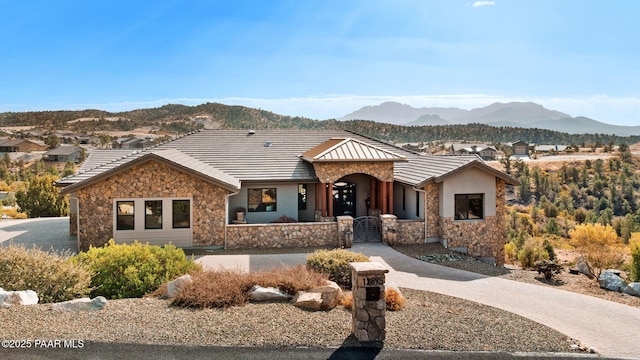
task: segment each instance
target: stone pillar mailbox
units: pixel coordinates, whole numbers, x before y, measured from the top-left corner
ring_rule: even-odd
[[[385,273],[389,272],[382,264],[374,262],[355,262],[350,264],[352,271],[352,290],[353,300],[352,313],[353,325],[352,329],[353,333],[359,341],[383,341],[385,338],[385,328],[386,324],[385,315],[386,306],[385,293]]]

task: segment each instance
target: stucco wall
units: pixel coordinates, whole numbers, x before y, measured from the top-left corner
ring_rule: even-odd
[[[394,205],[393,203],[394,214],[400,219],[418,219],[424,217],[424,197],[422,193],[416,191],[410,186],[395,182],[393,191],[394,195]]]
[[[89,249],[89,245],[102,246],[113,236],[113,225],[114,221],[113,204],[114,199],[161,198],[193,198],[192,230],[193,245],[223,245],[224,241],[225,211],[225,196],[228,192],[222,188],[184,173],[164,164],[153,161],[148,161],[131,168],[127,169],[101,181],[78,190],[80,224],[79,237],[81,250]]]
[[[475,168],[471,168],[459,172],[447,178],[442,184],[441,191],[442,200],[440,204],[440,215],[444,217],[454,217],[455,197],[456,194],[484,194],[484,213],[485,217],[490,216],[495,216],[496,212],[496,200],[495,181],[496,177],[481,170]]]
[[[249,223],[269,223],[278,218],[285,215],[298,221],[298,183],[252,183],[250,184],[244,184],[239,194],[230,197],[229,202],[229,206],[230,210],[228,222],[234,221],[236,214],[232,211],[237,207],[241,207],[248,208],[248,189],[259,189],[276,188],[276,211],[250,212],[245,213],[245,220]],[[307,206],[313,208],[314,203],[308,201]]]

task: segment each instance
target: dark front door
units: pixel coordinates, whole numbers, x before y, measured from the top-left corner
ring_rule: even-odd
[[[333,185],[333,191],[334,213],[335,216],[348,215],[355,217],[356,213],[356,188],[355,184],[346,182],[338,182]]]

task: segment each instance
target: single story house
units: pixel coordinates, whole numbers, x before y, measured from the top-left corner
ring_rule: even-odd
[[[555,144],[557,145],[535,145],[534,150],[534,152],[539,153],[564,152],[569,146],[565,145],[559,145]]]
[[[450,154],[459,155],[466,155],[475,154],[479,155],[482,159],[487,160],[496,160],[498,151],[495,147],[489,145],[483,144],[456,143],[455,143],[445,144],[447,149]]]
[[[0,153],[21,152],[44,151],[47,149],[47,145],[43,141],[24,139],[7,139],[0,141]]]
[[[499,263],[503,262],[503,246],[506,240],[505,186],[519,184],[516,179],[489,166],[478,156],[421,155],[353,132],[332,130],[203,130],[145,149],[122,155],[123,151],[97,150],[90,155],[77,174],[58,180],[57,185],[71,198],[70,232],[77,235],[79,251],[102,245],[112,238],[117,242],[139,241],[160,244],[171,243],[181,246],[217,246],[227,248],[328,246],[350,246],[350,241],[382,241],[390,244],[436,242]],[[245,212],[243,217],[236,216],[239,209]]]
[[[534,147],[533,146],[526,142],[522,141],[518,141],[510,144],[513,152],[513,155],[522,156],[528,156],[529,154],[529,150]]]
[[[59,162],[66,162],[70,161],[79,162],[82,157],[83,152],[83,148],[76,146],[65,145],[61,145],[54,149],[48,151],[44,153],[44,158],[46,161]]]

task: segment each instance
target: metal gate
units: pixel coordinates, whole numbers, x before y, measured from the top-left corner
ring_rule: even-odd
[[[355,218],[353,222],[354,235],[353,242],[368,242],[381,241],[381,225],[380,218],[375,216],[364,216]]]

